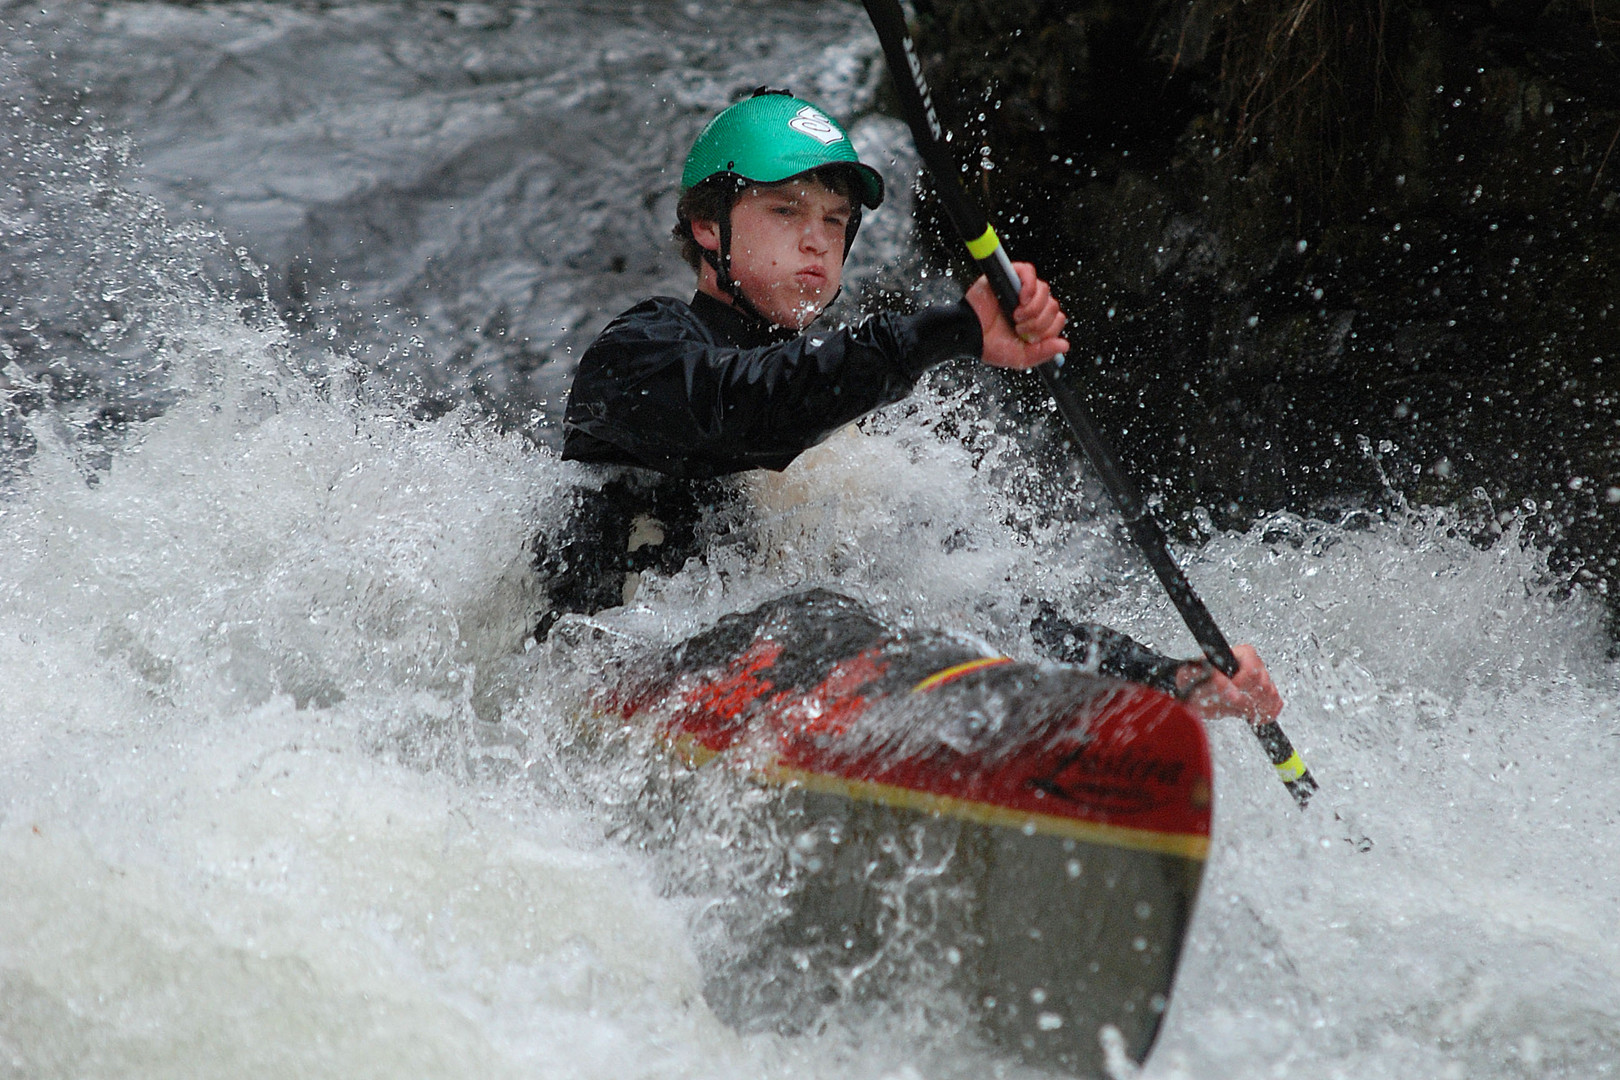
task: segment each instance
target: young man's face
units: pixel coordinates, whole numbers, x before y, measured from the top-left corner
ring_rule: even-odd
[[[804,329],[836,295],[841,283],[846,228],[852,209],[850,199],[831,190],[811,176],[769,185],[750,186],[738,197],[732,209],[731,274],[751,304],[776,325]],[[701,246],[717,252],[720,242],[717,222],[693,222],[694,237]],[[700,289],[728,302],[730,298],[714,286],[713,271],[705,264]]]

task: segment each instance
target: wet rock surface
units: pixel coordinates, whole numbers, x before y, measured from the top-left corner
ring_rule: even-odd
[[[1532,514],[1535,533],[1556,543],[1556,567],[1615,601],[1620,507],[1620,138],[1620,8],[1613,4],[1412,4],[1329,10],[1308,3],[1142,5],[917,0],[918,33],[937,101],[962,132],[962,158],[1015,256],[1034,259],[1055,279],[1073,317],[1071,374],[1139,477],[1165,497],[1171,520],[1193,505],[1208,507],[1218,524],[1240,525],[1278,507],[1309,511],[1388,498],[1460,505],[1482,541],[1497,533],[1503,514]]]

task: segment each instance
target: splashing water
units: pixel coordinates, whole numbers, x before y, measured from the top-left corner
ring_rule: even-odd
[[[645,752],[580,754],[571,690],[592,677],[587,653],[525,646],[541,600],[526,547],[553,519],[574,470],[464,410],[423,422],[336,355],[316,365],[273,323],[197,283],[231,245],[166,218],[112,169],[74,256],[41,244],[19,257],[43,297],[118,297],[118,323],[86,348],[141,407],[111,427],[19,363],[0,386],[10,444],[0,526],[0,1076],[957,1077],[1028,1073],[974,1040],[921,977],[895,976],[887,1010],[829,1012],[823,1026],[792,1035],[738,1031],[720,1022],[703,997],[707,968],[769,911],[749,904],[783,846],[751,811],[763,795],[716,783],[676,790],[684,805],[634,805],[662,765]],[[1188,573],[1232,638],[1258,644],[1291,705],[1283,721],[1325,787],[1311,811],[1298,814],[1240,724],[1211,725],[1218,772],[1217,837],[1181,976],[1149,1078],[1609,1076],[1620,1068],[1620,870],[1620,706],[1598,609],[1560,583],[1515,529],[1481,547],[1449,510],[1403,507],[1326,522],[1281,516],[1187,552]],[[1193,652],[1172,611],[1068,474],[1053,482],[978,391],[939,383],[754,488],[763,548],[646,582],[634,605],[603,620],[611,630],[665,642],[786,588],[835,583],[895,618],[968,631],[1025,656],[1028,600],[1042,597],[1091,614],[1169,652]],[[34,207],[86,198],[87,185],[40,174]],[[88,302],[27,314],[41,335],[87,319]]]

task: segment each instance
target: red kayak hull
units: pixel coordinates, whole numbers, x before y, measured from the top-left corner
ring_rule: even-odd
[[[899,836],[915,850],[935,849],[950,865],[935,885],[953,908],[939,918],[931,950],[950,959],[950,982],[986,1033],[1032,1061],[1101,1076],[1108,1041],[1137,1063],[1145,1059],[1162,1022],[1209,847],[1213,784],[1203,724],[1180,702],[1154,690],[1061,665],[1017,663],[961,636],[899,629],[883,623],[847,597],[819,590],[790,596],[725,620],[628,674],[596,707],[654,730],[691,768],[731,768],[789,795],[800,835],[833,838],[796,883],[797,904],[770,952],[798,963],[824,945],[831,965],[882,949],[896,900],[873,881],[874,852],[892,852]]]

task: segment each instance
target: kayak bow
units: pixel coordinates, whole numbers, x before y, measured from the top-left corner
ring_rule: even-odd
[[[989,1036],[1034,1062],[1102,1076],[1102,1032],[1113,1028],[1129,1057],[1144,1060],[1162,1022],[1209,847],[1213,779],[1203,726],[1182,703],[1154,690],[1061,665],[1018,663],[964,637],[889,627],[848,597],[816,589],[730,617],[629,673],[597,708],[622,720],[654,725],[661,741],[692,769],[730,768],[775,791],[789,836],[817,838],[819,855],[801,862],[790,914],[754,952],[752,962],[799,974],[770,976],[808,1001],[827,1000],[866,957],[882,951],[892,915],[872,868],[898,846],[929,850],[942,871],[929,887],[940,910],[934,947],[951,962],[946,981]],[[710,998],[727,1018],[746,1027],[757,995],[730,1000],[724,979],[711,982]]]

